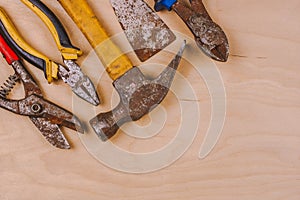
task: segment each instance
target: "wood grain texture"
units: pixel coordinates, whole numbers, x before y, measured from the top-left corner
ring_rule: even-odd
[[[198,159],[198,152],[210,120],[210,98],[204,82],[194,69],[182,66],[179,71],[190,81],[200,102],[201,118],[197,137],[187,152],[171,166],[153,173],[136,175],[123,173],[110,169],[96,160],[86,151],[77,134],[70,130],[63,129],[73,148],[68,151],[58,150],[49,145],[26,117],[18,116],[0,109],[0,200],[28,200],[32,199],[57,200],[107,199],[138,200],[168,199],[189,200],[199,199],[212,200],[250,200],[281,199],[300,200],[300,77],[300,25],[300,2],[296,0],[285,2],[277,0],[250,0],[246,1],[226,0],[206,0],[205,3],[212,17],[223,27],[229,38],[231,54],[228,63],[216,63],[224,80],[227,97],[227,116],[222,135],[217,145],[208,157],[203,160]],[[46,27],[28,8],[18,1],[1,1],[0,5],[7,11],[26,40],[36,48],[56,60],[60,59],[53,39]],[[48,85],[41,72],[32,67],[28,67],[42,88],[46,98],[53,101],[69,110],[72,110],[72,95],[68,87],[59,82],[54,85]],[[172,138],[173,125],[180,121],[180,115],[176,115],[166,125],[165,129],[170,130],[162,139],[155,139],[155,143],[140,142],[122,134],[116,143],[122,147],[134,151],[159,147]],[[46,0],[46,4],[53,9],[66,27],[75,45],[80,46],[84,52],[90,52],[91,48],[80,32],[56,1]],[[109,2],[103,1],[87,0],[100,18],[105,19],[104,25],[110,33],[115,34],[121,31]],[[174,12],[158,13],[171,28],[187,35],[192,36]],[[113,89],[109,77],[104,75],[98,88],[101,94],[110,94]],[[0,59],[1,69],[0,80],[4,81],[13,70],[5,64],[4,59]],[[172,114],[172,106],[177,104],[170,94],[164,103]],[[109,109],[108,102],[97,110]],[[169,56],[157,58],[167,63]],[[87,53],[79,59],[79,63],[85,60]],[[134,55],[130,55],[134,62],[139,64]],[[108,95],[103,97],[105,102],[110,101]],[[147,123],[147,117],[138,123]],[[21,97],[22,93],[17,93],[16,97]],[[95,74],[94,81],[98,78]],[[149,1],[150,6],[154,3]]]

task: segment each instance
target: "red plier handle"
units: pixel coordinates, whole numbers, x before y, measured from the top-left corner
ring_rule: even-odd
[[[18,61],[19,59],[19,58],[16,54],[9,46],[5,40],[2,36],[1,34],[0,36],[0,50],[3,55],[3,56],[6,60],[9,65],[11,65],[14,61]]]

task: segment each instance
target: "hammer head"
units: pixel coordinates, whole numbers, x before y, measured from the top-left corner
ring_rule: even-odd
[[[139,120],[139,119],[152,110],[164,99],[168,92],[173,80],[186,44],[185,40],[178,53],[175,57],[165,69],[158,77],[154,79],[150,79],[146,78],[139,68],[135,67],[128,71],[122,76],[119,79],[115,80],[113,84],[115,88],[120,96],[120,102],[117,107],[110,111],[105,113],[101,113],[94,118],[89,121],[94,130],[101,140],[105,141],[115,135],[121,125],[127,122]]]

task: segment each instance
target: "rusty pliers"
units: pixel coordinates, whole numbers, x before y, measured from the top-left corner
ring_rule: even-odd
[[[64,126],[82,133],[84,132],[81,123],[78,118],[71,113],[53,103],[48,101],[43,98],[41,90],[27,70],[25,68],[15,53],[8,45],[1,34],[0,36],[0,50],[9,65],[13,67],[15,74],[9,77],[5,84],[1,87],[0,96],[0,107],[17,114],[27,116],[30,118],[33,123],[39,130],[42,134],[53,146],[64,149],[68,149],[71,147],[58,126]],[[21,81],[23,83],[25,94],[25,98],[18,100],[11,100],[6,98],[8,94],[13,88],[17,81]]]
[[[157,12],[163,9],[171,10],[172,8],[177,14],[185,23],[194,35],[196,43],[201,50],[208,56],[217,61],[226,62],[228,58],[229,54],[229,46],[227,38],[224,32],[219,25],[214,22],[209,15],[202,1],[203,0],[190,0],[190,8],[181,1],[173,0],[155,0],[156,3],[154,8]]]
[[[16,53],[36,67],[44,71],[45,77],[50,84],[55,79],[61,79],[72,88],[72,90],[77,96],[94,105],[98,105],[100,102],[97,92],[91,80],[81,70],[80,66],[75,62],[82,53],[80,49],[72,45],[69,37],[63,25],[53,12],[44,4],[38,0],[22,0],[22,2],[35,12],[47,26],[54,38],[59,51],[61,53],[64,65],[53,61],[35,49],[25,42],[3,9],[0,8],[0,31],[3,36],[8,42],[9,45],[14,49]]]

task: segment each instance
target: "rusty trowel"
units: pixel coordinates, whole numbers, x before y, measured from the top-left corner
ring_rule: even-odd
[[[163,49],[175,40],[176,38],[172,31],[168,27],[156,13],[142,0],[110,0],[111,4],[128,40],[139,59],[143,62],[145,61]]]

